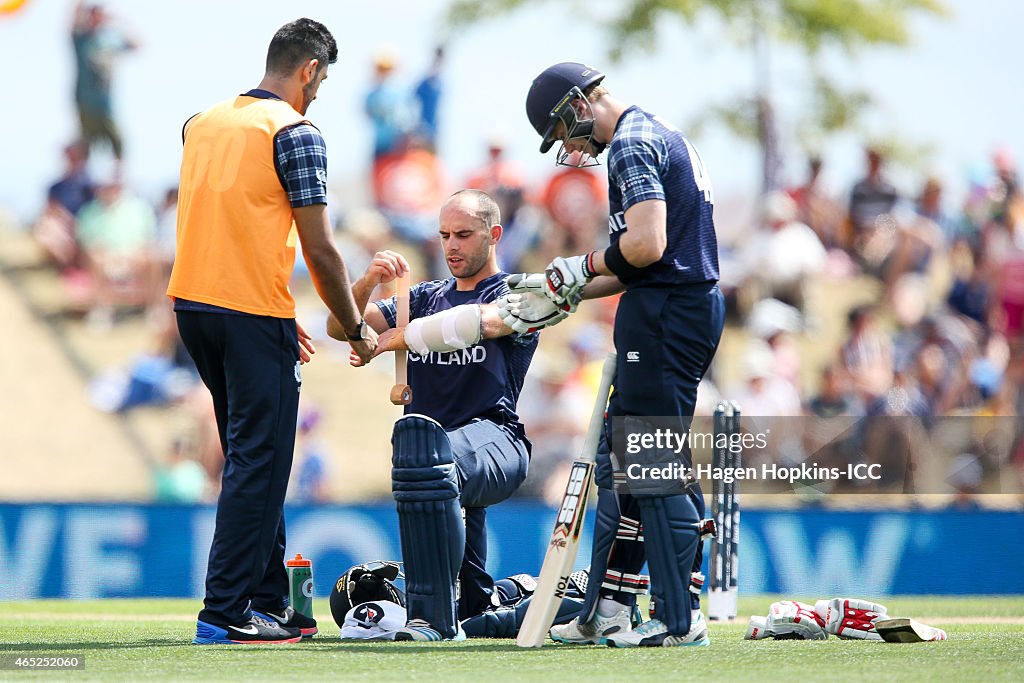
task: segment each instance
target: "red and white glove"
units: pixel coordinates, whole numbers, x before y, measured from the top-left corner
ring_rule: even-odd
[[[883,640],[875,629],[875,621],[887,618],[887,608],[883,605],[859,599],[834,598],[830,600],[820,600],[816,602],[815,611],[822,620],[826,631],[841,638],[850,639]]]
[[[816,612],[814,606],[796,601],[781,601],[773,603],[770,607],[767,619],[767,627],[775,639],[792,639],[825,640],[828,636],[824,628],[825,624]]]
[[[768,617],[751,616],[744,639],[757,640],[770,637],[780,640],[825,640],[829,637],[824,628],[824,624],[812,605],[795,601],[781,601],[770,604]]]
[[[574,312],[581,298],[583,287],[597,274],[594,270],[592,262],[593,252],[567,258],[557,257],[545,268],[546,284],[545,293],[550,300],[561,309],[569,313]]]

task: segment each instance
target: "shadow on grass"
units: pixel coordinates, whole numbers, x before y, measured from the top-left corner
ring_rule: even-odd
[[[390,641],[351,642],[345,641],[325,641],[307,644],[320,651],[337,652],[372,652],[376,655],[388,655],[403,656],[410,652],[422,653],[431,652],[478,652],[483,653],[538,652],[553,653],[560,648],[555,644],[542,648],[520,648],[511,640],[479,644],[483,639],[460,642],[426,643],[397,643]]]
[[[534,651],[552,653],[558,650],[558,646],[552,645],[535,650],[517,647],[513,641],[500,641],[481,645],[479,640],[459,643],[397,643],[389,641],[344,642],[335,640],[318,639],[314,641],[291,645],[268,645],[246,646],[210,645],[194,647],[213,651],[228,650],[235,652],[262,652],[270,648],[274,649],[331,652],[370,653],[385,656],[406,656],[410,653],[468,652],[491,653],[529,652]],[[190,639],[174,638],[162,638],[127,641],[94,641],[47,643],[0,643],[0,653],[65,652],[74,652],[192,646]]]
[[[80,642],[66,641],[43,643],[0,643],[0,653],[49,652],[59,651],[63,652],[123,649],[138,649],[143,648],[180,646],[187,643],[178,637],[171,639],[151,639],[124,641],[124,640],[108,642],[100,641],[84,641]]]

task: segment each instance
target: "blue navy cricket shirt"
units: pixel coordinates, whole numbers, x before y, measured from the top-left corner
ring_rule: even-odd
[[[511,335],[494,339],[485,339],[470,348],[449,352],[432,352],[423,357],[410,350],[408,356],[408,379],[413,391],[413,401],[404,411],[426,415],[439,422],[445,430],[456,429],[478,417],[517,423],[516,405],[527,371],[538,343],[539,333]],[[420,318],[464,304],[492,303],[509,291],[505,280],[508,274],[500,272],[481,281],[473,291],[457,291],[455,278],[418,283],[410,288],[410,320]],[[396,324],[396,299],[392,298],[376,302],[391,328]]]
[[[666,286],[718,281],[719,277],[718,249],[713,220],[713,199],[710,181],[699,154],[680,131],[658,117],[634,106],[627,109],[619,120],[609,148],[608,167],[610,215],[609,220],[610,242],[616,242],[627,228],[624,217],[625,211],[637,203],[648,200],[666,201],[667,217],[667,247],[660,260],[644,268],[641,273],[621,279],[628,288],[643,286]]]

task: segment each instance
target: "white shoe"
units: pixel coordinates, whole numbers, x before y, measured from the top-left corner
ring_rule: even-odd
[[[703,613],[697,612],[695,617],[691,621],[690,631],[684,636],[669,635],[667,627],[664,623],[656,619],[649,620],[631,631],[609,636],[606,640],[608,646],[620,648],[639,647],[708,646],[710,642]]]
[[[603,617],[596,614],[589,622],[581,624],[578,617],[568,623],[554,626],[549,631],[550,638],[557,642],[568,644],[605,644],[607,636],[618,633],[627,632],[633,628],[630,608],[626,607],[609,617]]]
[[[440,632],[432,627],[425,621],[418,619],[413,619],[395,633],[395,641],[409,641],[430,642],[453,641],[465,641],[467,637],[460,624],[458,627],[456,635],[452,638],[444,638]]]

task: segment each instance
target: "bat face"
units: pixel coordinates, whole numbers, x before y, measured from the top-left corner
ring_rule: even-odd
[[[594,467],[593,463],[576,461],[572,467],[566,489],[550,543],[552,547],[565,547],[569,539],[577,543],[581,529],[583,517],[585,513],[586,495],[589,489]]]
[[[539,647],[547,638],[547,633],[561,600],[566,592],[577,554],[581,532],[586,512],[586,505],[593,477],[594,465],[593,461],[575,461],[572,466],[566,489],[544,561],[538,583],[538,588],[534,595],[536,602],[531,604],[517,637],[517,644],[521,647]]]

